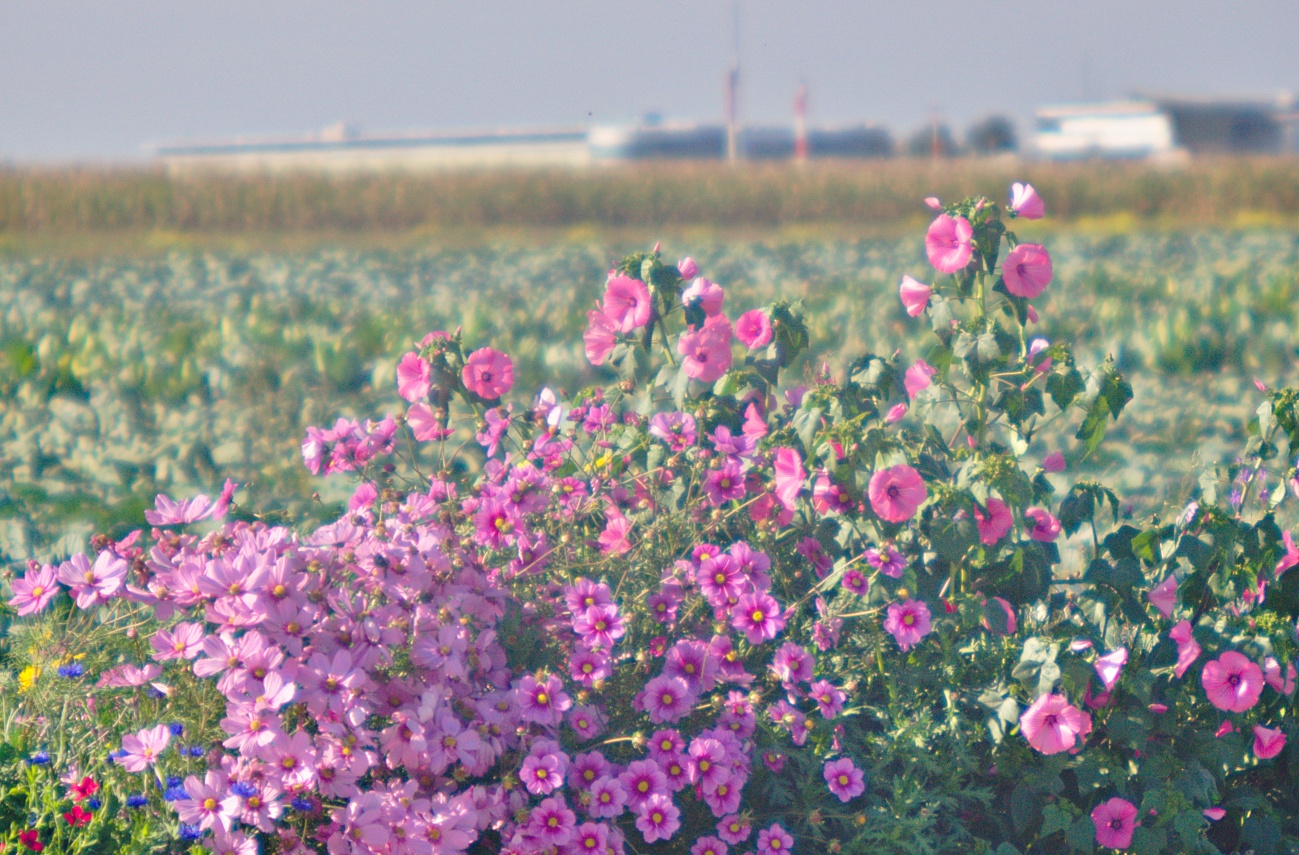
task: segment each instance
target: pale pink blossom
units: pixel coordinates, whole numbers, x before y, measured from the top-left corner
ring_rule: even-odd
[[[1029,708],[1021,715],[1020,722],[1021,731],[1031,746],[1043,754],[1051,755],[1070,750],[1091,731],[1091,719],[1086,713],[1071,705],[1063,694],[1048,693],[1039,696]]]
[[[17,609],[18,616],[25,616],[37,613],[45,609],[61,589],[58,583],[55,569],[49,565],[43,565],[38,568],[31,569],[20,579],[14,579],[11,584],[14,596],[8,601],[9,605]]]
[[[1159,612],[1164,618],[1171,618],[1176,607],[1178,586],[1176,577],[1171,574],[1147,593],[1147,599]]]
[[[1107,693],[1112,691],[1118,680],[1123,668],[1128,661],[1129,653],[1125,646],[1120,648],[1104,656],[1098,658],[1094,666],[1097,673]]]
[[[651,316],[652,300],[645,282],[620,275],[608,280],[602,306],[603,312],[616,328],[618,332],[628,333],[649,323]]]
[[[1177,644],[1178,652],[1178,660],[1174,668],[1175,677],[1181,678],[1203,651],[1194,638],[1191,623],[1187,620],[1183,619],[1169,631],[1169,637]]]
[[[1010,210],[1020,217],[1031,220],[1040,219],[1044,214],[1044,202],[1033,186],[1027,183],[1016,183],[1012,184],[1011,191]]]
[[[462,370],[462,381],[467,389],[482,398],[492,400],[500,397],[512,388],[514,381],[513,363],[509,356],[490,347],[486,347],[475,351],[469,355]]]
[[[1202,813],[1205,817],[1211,821],[1215,822],[1220,820],[1226,816],[1226,812],[1223,808],[1215,806],[1203,810]]]
[[[697,277],[698,273],[698,265],[692,257],[684,257],[678,262],[677,266],[680,276],[683,281],[690,281]]]
[[[1010,531],[1013,525],[1013,516],[1009,507],[1006,503],[995,497],[989,497],[986,503],[986,512],[976,506],[974,513],[981,543],[990,546],[995,544]]]
[[[1039,296],[1050,282],[1053,274],[1051,258],[1043,246],[1034,244],[1019,244],[1008,254],[1003,263],[1003,277],[1007,290],[1015,296],[1031,299]]]
[[[917,600],[908,600],[901,603],[893,603],[888,606],[887,614],[882,627],[893,636],[903,652],[908,651],[932,631],[930,611],[924,602]]]
[[[724,316],[718,315],[722,322],[706,324],[703,328],[690,330],[681,334],[678,339],[677,350],[683,357],[682,368],[689,377],[707,383],[712,383],[722,377],[732,364],[731,342],[733,335],[732,327]]]
[[[940,199],[934,196],[928,196],[923,199],[925,205],[932,210],[937,211],[941,211],[943,206]]]
[[[904,418],[908,410],[907,404],[903,403],[898,403],[891,407],[886,414],[884,420],[885,424],[893,424]]]
[[[1243,712],[1253,707],[1258,701],[1263,685],[1263,676],[1260,667],[1238,651],[1226,651],[1218,659],[1207,662],[1202,671],[1201,682],[1210,703],[1220,710],[1235,712]]]
[[[1275,657],[1269,656],[1264,659],[1263,668],[1264,678],[1268,685],[1281,694],[1289,696],[1295,692],[1297,675],[1295,663],[1291,662],[1287,663],[1284,677],[1282,673],[1281,665]]]
[[[964,216],[956,217],[941,213],[928,228],[925,241],[926,251],[930,263],[941,273],[954,273],[964,268],[969,262],[973,252],[972,234],[974,229]]]
[[[1283,541],[1286,548],[1286,552],[1276,566],[1274,572],[1275,577],[1279,579],[1285,572],[1299,564],[1299,548],[1297,548],[1290,531],[1283,532]]]
[[[588,312],[588,327],[583,336],[585,354],[590,362],[595,365],[601,365],[606,361],[616,344],[616,338],[619,326],[602,311],[593,310]]]
[[[919,392],[930,387],[933,378],[937,373],[937,369],[922,359],[918,361],[905,372],[904,379],[904,385],[910,398],[914,399]]]
[[[773,335],[773,329],[766,311],[761,309],[755,309],[744,313],[738,318],[735,328],[736,336],[747,349],[754,350],[765,346],[771,342]]]
[[[932,294],[932,288],[908,275],[904,275],[901,281],[899,289],[901,300],[908,315],[912,317],[918,317],[923,313],[928,304]]]
[[[426,397],[431,389],[431,367],[429,363],[414,352],[405,353],[397,367],[398,394],[407,401],[413,403]]]
[[[681,296],[682,304],[686,307],[696,306],[703,310],[706,318],[713,318],[720,314],[724,305],[725,293],[720,286],[707,279],[700,277],[694,280],[690,286],[683,291]]]
[[[152,728],[142,729],[135,734],[122,737],[122,750],[126,753],[118,758],[117,763],[127,772],[138,773],[155,764],[170,743],[171,735],[168,727],[163,723]]]
[[[868,494],[873,511],[882,519],[895,523],[909,520],[927,498],[927,490],[923,479],[918,471],[907,465],[903,464],[877,471],[873,474],[868,485]]]

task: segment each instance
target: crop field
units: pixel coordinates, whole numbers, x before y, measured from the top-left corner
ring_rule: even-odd
[[[545,246],[505,245],[441,250],[318,250],[302,253],[175,252],[147,257],[60,260],[13,256],[0,260],[0,547],[10,559],[69,554],[95,531],[126,532],[159,490],[177,497],[218,490],[225,476],[245,484],[244,505],[291,521],[327,515],[346,497],[345,487],[310,478],[296,450],[307,425],[399,411],[393,372],[402,352],[429,330],[463,326],[468,342],[506,349],[518,367],[516,407],[546,383],[572,390],[596,378],[579,348],[586,310],[598,299],[610,261],[638,246],[571,240]],[[1070,463],[1107,481],[1142,516],[1184,500],[1202,468],[1230,460],[1244,445],[1244,426],[1259,401],[1252,378],[1274,385],[1295,381],[1299,318],[1299,236],[1286,230],[1215,230],[1107,235],[1057,230],[1049,240],[1057,278],[1039,303],[1041,336],[1076,341],[1078,362],[1086,369],[1112,353],[1135,387],[1136,400],[1112,430],[1105,457],[1079,461],[1073,437],[1044,435],[1038,439],[1074,455]],[[813,347],[794,370],[810,379],[824,362],[834,374],[862,351],[922,358],[924,335],[904,313],[895,289],[902,274],[930,277],[920,237],[855,239],[692,240],[663,246],[668,258],[692,254],[705,275],[725,286],[731,316],[780,296],[804,300]]]

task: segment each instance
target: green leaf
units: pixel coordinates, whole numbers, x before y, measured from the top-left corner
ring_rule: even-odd
[[[1085,383],[1080,373],[1075,368],[1071,368],[1066,372],[1057,372],[1049,375],[1046,384],[1047,392],[1060,410],[1067,408],[1085,389]]]
[[[1011,818],[1016,831],[1022,836],[1040,820],[1042,796],[1040,791],[1021,783],[1012,791],[1010,799]]]
[[[1207,826],[1208,822],[1200,812],[1193,810],[1186,810],[1178,813],[1173,824],[1185,847],[1189,850],[1198,848],[1201,837],[1201,830]]]
[[[1072,822],[1066,833],[1066,840],[1074,852],[1091,853],[1095,851],[1095,826],[1090,817],[1085,815]]]

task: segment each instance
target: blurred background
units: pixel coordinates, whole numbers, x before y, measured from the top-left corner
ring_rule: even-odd
[[[931,214],[922,198],[1004,197],[1011,181],[1031,181],[1046,199],[1047,219],[1016,225],[1021,237],[1049,245],[1058,276],[1041,303],[1041,336],[1077,340],[1084,365],[1113,354],[1132,378],[1139,397],[1115,429],[1110,456],[1082,460],[1070,435],[1040,438],[1072,454],[1071,465],[1115,483],[1138,514],[1184,502],[1203,468],[1230,462],[1257,401],[1252,381],[1292,382],[1299,329],[1299,51],[1299,6],[1291,2],[1052,2],[782,3],[763,0],[653,0],[637,3],[191,1],[48,2],[0,5],[0,549],[9,559],[67,555],[96,531],[128,532],[156,493],[212,493],[228,475],[246,485],[240,500],[290,523],[335,512],[352,487],[308,478],[297,453],[306,425],[397,411],[393,372],[398,356],[429,329],[464,327],[469,343],[507,349],[518,363],[520,405],[545,383],[573,390],[598,378],[579,348],[584,316],[616,257],[662,240],[670,261],[689,254],[726,290],[732,315],[784,295],[805,299],[815,347],[793,376],[870,351],[923,356],[927,342],[896,301],[902,274],[931,279],[920,236]]]

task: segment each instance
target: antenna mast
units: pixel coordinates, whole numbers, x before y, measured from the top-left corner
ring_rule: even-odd
[[[726,104],[727,124],[727,160],[733,163],[738,160],[738,133],[737,108],[739,79],[739,1],[733,2],[733,60],[727,79]]]

